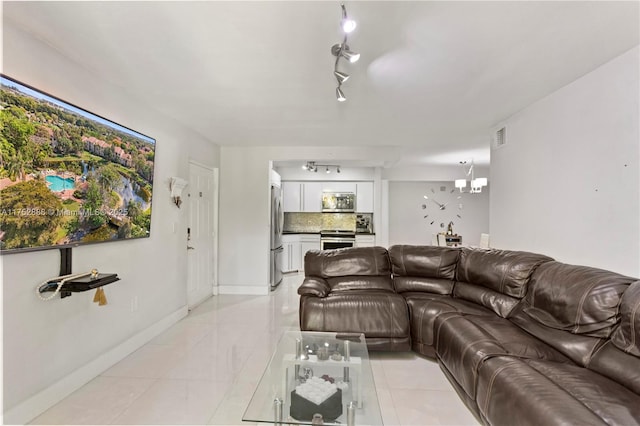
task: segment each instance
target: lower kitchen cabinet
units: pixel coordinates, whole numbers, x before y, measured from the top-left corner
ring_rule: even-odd
[[[356,235],[355,240],[355,246],[358,247],[371,247],[375,246],[375,235]]]
[[[320,236],[317,234],[287,234],[283,236],[283,263],[282,268],[283,272],[304,271],[304,256],[308,250],[320,250]]]

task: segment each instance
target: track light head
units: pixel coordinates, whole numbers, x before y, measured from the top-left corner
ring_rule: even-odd
[[[344,32],[346,33],[350,33],[355,29],[357,25],[355,21],[351,19],[348,18],[345,6],[344,4],[341,5],[342,11],[342,15],[341,26]]]
[[[358,61],[360,57],[360,54],[350,50],[348,44],[336,44],[331,47],[331,52],[335,57],[342,56],[351,63],[354,63]]]
[[[326,169],[326,173],[329,174],[332,172],[330,170],[327,165]]]
[[[346,98],[339,85],[336,89],[336,97],[339,102],[343,102],[346,101]]]
[[[340,167],[338,166],[336,171],[337,173],[341,173]]]
[[[341,84],[348,80],[350,76],[348,74],[335,70],[334,72],[334,76],[335,76],[339,84]]]

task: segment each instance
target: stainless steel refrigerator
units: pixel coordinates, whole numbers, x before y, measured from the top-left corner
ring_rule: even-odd
[[[282,258],[283,252],[282,235],[284,220],[284,214],[282,208],[282,194],[280,185],[271,184],[271,210],[270,265],[270,282],[271,290],[275,289],[281,282],[283,277],[282,266]]]

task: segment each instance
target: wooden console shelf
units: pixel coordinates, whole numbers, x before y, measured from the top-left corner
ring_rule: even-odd
[[[120,280],[117,274],[99,273],[95,279],[88,276],[69,281],[62,285],[61,292],[81,292],[86,291],[107,285]]]

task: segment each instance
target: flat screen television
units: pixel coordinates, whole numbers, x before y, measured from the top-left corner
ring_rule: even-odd
[[[5,254],[44,249],[74,247],[78,245],[149,237],[151,228],[151,211],[153,187],[155,144],[154,139],[94,114],[4,75],[0,75],[1,83],[0,114],[0,253]]]

